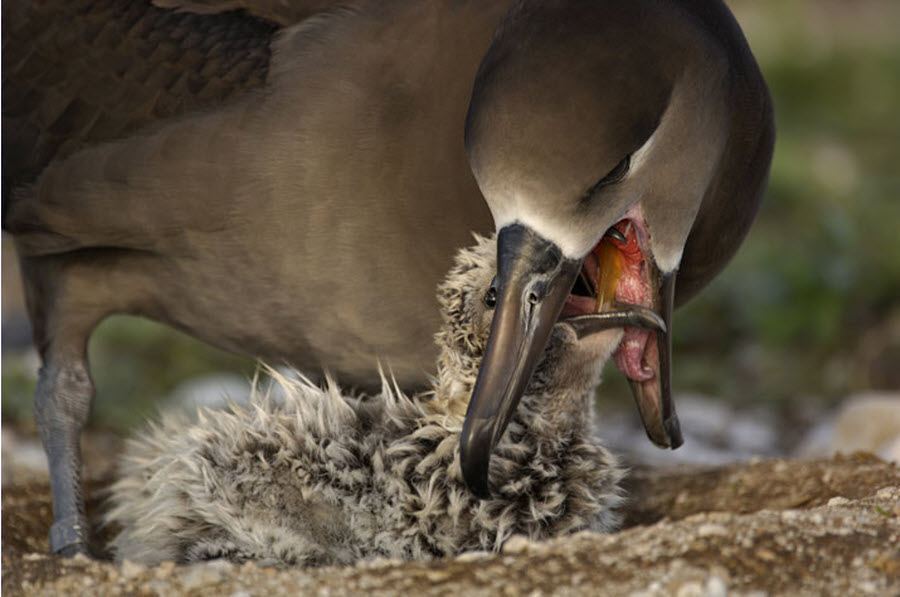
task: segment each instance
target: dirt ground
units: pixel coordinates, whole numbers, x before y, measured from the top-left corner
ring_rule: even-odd
[[[581,534],[539,544],[513,537],[501,554],[478,553],[432,562],[372,561],[348,568],[285,569],[215,562],[186,567],[165,563],[157,567],[47,556],[46,532],[51,518],[49,491],[43,479],[18,475],[4,486],[2,504],[2,590],[8,595],[167,595],[180,593],[221,596],[319,594],[516,595],[520,594],[721,596],[728,595],[900,595],[900,469],[871,456],[859,454],[825,461],[770,460],[710,469],[635,469],[627,482],[630,498],[624,531],[611,535]],[[101,507],[100,493],[111,470],[100,454],[116,453],[109,439],[93,439],[86,442],[95,475],[89,475],[90,513],[94,518]],[[108,530],[97,533],[98,543],[109,537]]]

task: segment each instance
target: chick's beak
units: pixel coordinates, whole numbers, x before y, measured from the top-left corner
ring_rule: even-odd
[[[467,412],[460,441],[462,474],[467,485],[475,495],[484,498],[489,496],[488,475],[491,452],[503,433],[532,375],[581,267],[581,260],[567,259],[557,246],[520,223],[501,228],[497,240],[498,255],[496,284],[497,304],[485,352]]]

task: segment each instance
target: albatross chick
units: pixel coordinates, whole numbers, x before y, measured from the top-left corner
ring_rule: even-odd
[[[511,535],[522,534],[534,540],[582,530],[611,531],[618,525],[622,471],[614,457],[592,437],[591,404],[603,364],[621,340],[620,328],[578,337],[574,327],[558,323],[505,433],[495,448],[490,473],[492,498],[480,500],[466,488],[460,470],[459,443],[465,414],[489,333],[495,294],[492,284],[496,263],[496,239],[478,239],[476,246],[461,251],[438,293],[444,323],[436,338],[440,351],[438,375],[430,392],[408,397],[384,379],[380,393],[370,396],[345,395],[331,379],[321,388],[303,378],[270,372],[281,397],[276,400],[257,384],[248,406],[233,405],[223,410],[200,409],[195,419],[169,414],[130,440],[120,463],[120,477],[111,489],[111,507],[106,520],[122,527],[113,545],[117,558],[150,563],[169,560],[187,562],[216,558],[272,561],[293,565],[347,564],[376,557],[424,559],[451,555],[470,550],[498,550]]]

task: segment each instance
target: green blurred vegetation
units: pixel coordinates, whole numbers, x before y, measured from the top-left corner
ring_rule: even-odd
[[[766,403],[782,409],[796,401],[833,402],[859,389],[900,387],[900,117],[896,116],[900,102],[900,2],[893,0],[735,0],[731,3],[759,60],[775,100],[778,136],[770,183],[757,223],[735,260],[712,285],[676,315],[675,389],[697,391],[744,404]],[[98,393],[94,409],[94,424],[122,428],[137,422],[154,409],[155,400],[170,393],[181,380],[214,371],[228,370],[250,375],[255,365],[250,361],[227,355],[158,325],[131,318],[115,318],[103,324],[91,343],[91,357]],[[29,362],[3,357],[3,420],[30,420],[33,377]],[[620,375],[610,374],[604,394],[625,405],[628,394]]]
[[[900,388],[900,148],[900,38],[895,25],[900,22],[900,2],[863,2],[747,0],[732,3],[758,58],[775,101],[778,137],[768,190],[758,218],[745,245],[723,274],[676,318],[676,385],[735,399],[780,402],[809,395],[832,401],[861,388]]]
[[[186,335],[145,319],[133,317],[117,316],[104,321],[92,337],[89,347],[89,357],[97,394],[92,404],[91,426],[111,429],[125,429],[138,424],[155,413],[160,404],[159,400],[167,396],[183,381],[200,376],[228,371],[237,373],[249,379],[257,367],[252,360],[222,352]],[[30,426],[32,417],[32,397],[35,383],[33,358],[24,359],[4,356],[2,385],[3,393],[2,415],[4,421]]]

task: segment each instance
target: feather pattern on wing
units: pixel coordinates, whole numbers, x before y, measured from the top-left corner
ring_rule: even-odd
[[[67,156],[79,148],[130,135],[149,123],[216,106],[242,91],[261,87],[266,81],[271,54],[270,43],[278,27],[295,23],[338,4],[335,0],[311,0],[307,2],[184,0],[163,0],[153,3],[135,0],[49,0],[38,2],[11,0],[3,3],[3,197],[15,186],[32,182],[53,159]]]

